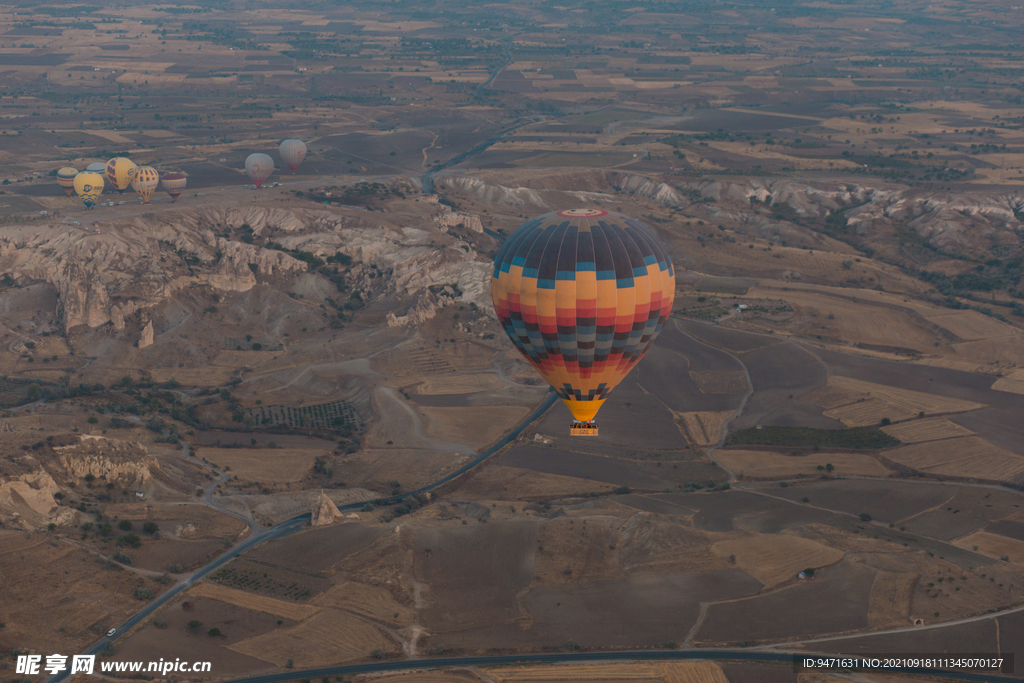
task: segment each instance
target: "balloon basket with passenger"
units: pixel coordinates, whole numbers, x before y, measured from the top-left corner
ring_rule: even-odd
[[[570,436],[598,436],[598,424],[594,421],[581,422],[579,421],[572,421],[570,424]]]

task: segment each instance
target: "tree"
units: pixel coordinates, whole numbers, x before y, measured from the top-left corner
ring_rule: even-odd
[[[208,632],[208,635],[212,637],[217,637],[222,635],[220,630],[218,629],[220,628],[213,627],[215,628],[211,628]]]
[[[147,522],[143,524],[143,532],[151,535],[157,532],[159,529],[158,525],[154,522]]]
[[[118,525],[119,529],[126,531],[130,531],[133,529],[133,525],[131,521],[127,520],[121,520]]]
[[[859,516],[860,520],[864,522],[869,522],[872,520],[872,516],[870,514],[866,513],[861,513]]]
[[[202,622],[198,620],[192,620],[188,622],[188,628],[193,632],[197,632],[202,626]]]
[[[833,465],[829,463],[825,465],[825,470],[830,473],[835,469]]]
[[[32,383],[28,385],[26,390],[26,394],[29,401],[34,401],[38,399],[41,389],[40,385],[37,383]]]
[[[97,424],[99,419],[95,416],[90,416],[86,421],[90,424]]]

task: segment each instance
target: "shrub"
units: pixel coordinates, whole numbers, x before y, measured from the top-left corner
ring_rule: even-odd
[[[143,600],[150,600],[156,595],[152,589],[145,587],[140,587],[134,591],[133,595],[136,599]]]
[[[141,547],[141,540],[137,535],[131,534],[127,534],[119,537],[116,542],[116,546],[125,547],[137,548]]]

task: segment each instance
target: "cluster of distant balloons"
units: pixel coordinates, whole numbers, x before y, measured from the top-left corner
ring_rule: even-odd
[[[63,167],[57,171],[57,183],[69,197],[75,192],[90,209],[104,190],[108,181],[122,195],[130,185],[140,197],[147,204],[160,183],[175,202],[187,185],[187,175],[180,172],[168,172],[161,175],[151,166],[139,167],[127,157],[115,157],[106,162],[91,163],[82,173],[71,167]],[[255,153],[248,156],[245,162],[245,170],[258,189],[268,179],[275,169],[273,159],[267,154]],[[279,150],[281,158],[294,174],[306,154],[306,146],[301,140],[289,139],[281,143]]]

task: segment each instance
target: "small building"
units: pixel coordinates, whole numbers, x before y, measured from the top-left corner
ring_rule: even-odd
[[[140,491],[136,491],[135,494],[136,498],[140,499],[144,499],[144,493]]]

